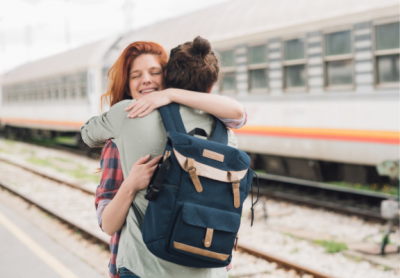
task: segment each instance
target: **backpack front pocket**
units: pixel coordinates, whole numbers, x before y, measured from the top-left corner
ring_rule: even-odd
[[[172,235],[170,244],[170,248],[175,251],[181,253],[208,261],[226,261],[231,255],[236,235],[238,231],[240,223],[240,214],[194,204],[190,203],[185,203],[179,216]]]

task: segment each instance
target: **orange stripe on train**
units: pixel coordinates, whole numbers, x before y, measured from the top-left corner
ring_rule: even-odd
[[[4,123],[13,123],[28,124],[32,124],[51,125],[72,126],[80,127],[81,126],[85,123],[84,122],[80,122],[62,121],[55,121],[45,120],[25,119],[5,118],[4,118],[0,120]]]
[[[366,142],[389,144],[400,144],[400,137],[399,132],[393,131],[354,130],[336,129],[310,128],[277,127],[260,126],[245,126],[237,130],[233,130],[235,134],[269,136],[283,137],[298,138],[319,139]],[[33,123],[45,125],[51,125],[74,126],[79,127],[83,125],[83,122],[55,121],[26,119],[4,118],[0,120],[4,123]]]
[[[268,136],[286,137],[297,138],[320,139],[351,141],[368,142],[390,144],[400,144],[400,139],[399,132],[387,131],[356,130],[329,129],[307,128],[276,127],[256,126],[245,126],[238,130],[234,130],[234,133],[239,135],[242,134]]]

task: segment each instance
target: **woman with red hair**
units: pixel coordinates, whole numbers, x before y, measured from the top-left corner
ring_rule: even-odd
[[[159,259],[149,252],[144,244],[135,213],[131,207],[132,202],[143,218],[147,205],[144,195],[147,185],[165,146],[166,135],[160,114],[155,108],[174,102],[181,103],[180,111],[186,130],[191,130],[196,127],[204,129],[210,135],[215,125],[215,120],[210,114],[217,116],[226,124],[241,126],[245,121],[245,113],[241,104],[229,98],[201,93],[209,93],[218,78],[219,70],[218,60],[211,50],[211,46],[207,40],[197,37],[194,41],[183,44],[172,50],[169,62],[163,48],[156,43],[136,42],[127,47],[109,72],[110,84],[107,93],[102,97],[110,103],[110,111],[100,116],[90,119],[82,128],[82,138],[91,147],[98,147],[108,140],[102,152],[102,179],[96,193],[96,206],[99,223],[103,230],[112,237],[111,244],[112,258],[110,262],[110,277],[122,277],[227,277],[226,268],[207,269],[191,268],[178,265]],[[232,131],[228,130],[228,145],[236,147],[237,143]],[[147,163],[150,157],[155,158]]]

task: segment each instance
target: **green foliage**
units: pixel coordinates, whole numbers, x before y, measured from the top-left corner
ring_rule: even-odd
[[[391,244],[390,237],[387,238],[387,243],[385,244]],[[381,242],[383,245],[383,243],[385,239],[385,235],[383,235],[382,238]]]
[[[255,169],[257,170],[253,170],[253,172],[260,173],[265,173],[265,170],[261,169]]]
[[[329,253],[336,253],[340,252],[344,250],[348,250],[347,244],[342,242],[336,242],[332,240],[329,241],[325,240],[315,240],[314,242],[324,247],[326,252]]]
[[[333,182],[326,182],[333,185],[334,185],[352,188],[369,191],[385,193],[388,194],[398,196],[399,192],[399,191],[398,187],[394,187],[387,184],[382,185],[380,184],[372,184],[368,185],[357,183],[352,183],[340,181],[335,181]]]

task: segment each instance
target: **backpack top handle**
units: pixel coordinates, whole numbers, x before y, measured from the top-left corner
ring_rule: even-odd
[[[158,108],[162,118],[166,131],[174,131],[186,134],[187,133],[180,114],[179,109],[179,105],[176,103],[171,103],[171,104]],[[214,142],[218,142],[227,145],[228,141],[227,130],[225,125],[217,118],[213,116],[216,122],[216,126],[211,138]]]

